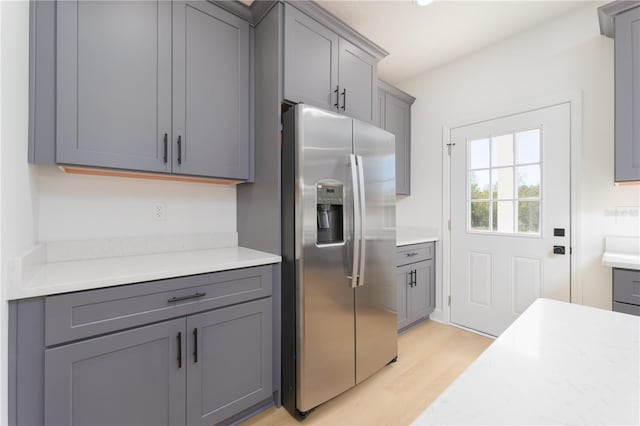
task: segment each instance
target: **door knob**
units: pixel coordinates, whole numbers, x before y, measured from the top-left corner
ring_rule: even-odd
[[[566,253],[565,246],[555,246],[554,244],[553,248],[553,252],[554,254],[565,255]]]

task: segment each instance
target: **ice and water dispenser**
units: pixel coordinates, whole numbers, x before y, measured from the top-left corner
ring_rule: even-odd
[[[344,211],[343,207],[344,203],[344,188],[342,184],[333,183],[319,183],[316,185],[317,215],[317,245],[339,244],[344,242],[344,231],[343,226],[344,222],[343,217]]]

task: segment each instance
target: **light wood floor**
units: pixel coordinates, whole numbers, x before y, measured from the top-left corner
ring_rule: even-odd
[[[428,321],[399,336],[399,354],[397,362],[386,367],[366,381],[317,408],[301,424],[296,420],[283,408],[277,409],[273,407],[245,422],[243,426],[317,425],[338,426],[371,425],[408,425],[471,363],[492,343],[491,339],[444,324]]]

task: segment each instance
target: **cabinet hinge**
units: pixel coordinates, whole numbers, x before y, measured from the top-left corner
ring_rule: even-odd
[[[451,306],[451,297],[449,294],[448,299],[448,306]]]

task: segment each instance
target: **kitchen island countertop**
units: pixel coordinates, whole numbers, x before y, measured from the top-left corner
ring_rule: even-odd
[[[414,421],[414,425],[525,425],[543,425],[560,424],[583,425],[601,424],[614,425],[640,425],[640,317],[578,305],[544,299],[538,299],[470,366]]]

